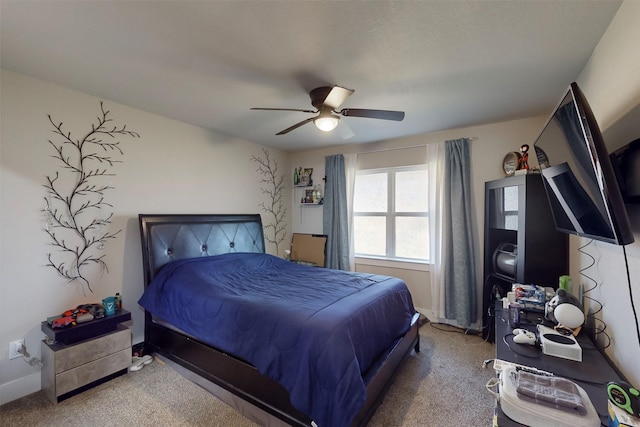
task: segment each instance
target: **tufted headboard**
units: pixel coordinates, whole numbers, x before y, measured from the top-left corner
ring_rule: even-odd
[[[149,285],[157,272],[166,263],[180,259],[217,255],[233,252],[252,252],[265,253],[265,245],[260,214],[213,214],[209,215],[199,214],[167,214],[161,215],[139,214],[139,220],[141,235],[145,287]]]

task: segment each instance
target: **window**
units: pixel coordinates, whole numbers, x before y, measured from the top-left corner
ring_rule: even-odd
[[[354,251],[356,256],[373,257],[404,261],[429,261],[429,223],[428,200],[428,182],[426,166],[412,166],[358,171],[355,179],[354,200]]]

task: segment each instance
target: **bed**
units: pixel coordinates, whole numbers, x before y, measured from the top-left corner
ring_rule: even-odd
[[[142,243],[145,290],[139,302],[145,308],[145,349],[160,355],[184,372],[188,372],[212,385],[206,388],[262,425],[331,426],[365,426],[378,406],[401,365],[413,350],[419,351],[418,317],[405,284],[400,279],[370,274],[345,272],[296,264],[266,254],[260,215],[141,215],[139,219]]]

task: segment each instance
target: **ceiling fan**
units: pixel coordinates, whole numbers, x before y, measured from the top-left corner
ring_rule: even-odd
[[[255,107],[250,110],[295,111],[317,114],[317,116],[309,118],[297,123],[292,126],[277,133],[276,135],[283,135],[290,132],[307,123],[313,122],[319,130],[327,132],[331,131],[336,128],[341,116],[349,117],[347,116],[399,121],[403,121],[405,113],[400,111],[348,108],[336,110],[349,96],[353,94],[354,90],[333,85],[335,86],[325,86],[316,88],[310,91],[311,104],[316,110],[306,109],[274,108],[265,108]]]

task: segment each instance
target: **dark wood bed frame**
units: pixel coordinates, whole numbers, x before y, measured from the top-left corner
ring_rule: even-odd
[[[287,424],[297,426],[312,426],[312,420],[292,406],[287,391],[275,381],[261,374],[252,365],[155,321],[147,311],[145,317],[145,350],[159,354]],[[242,215],[203,215],[179,214],[157,215],[139,214],[141,236],[145,287],[149,285],[159,268],[167,262],[185,258],[215,255],[231,252],[265,252],[262,224],[260,214]],[[387,350],[365,376],[366,390],[366,400],[361,410],[352,422],[352,426],[365,426],[374,413],[403,362],[413,350],[419,352],[418,313],[413,317],[410,330]]]

